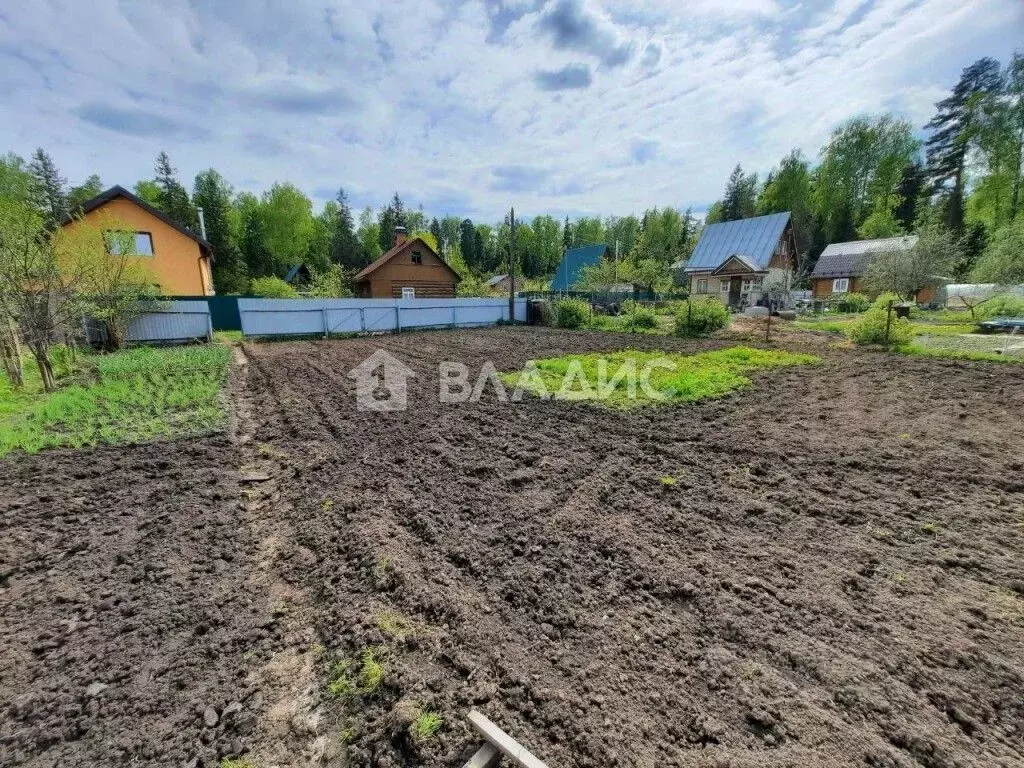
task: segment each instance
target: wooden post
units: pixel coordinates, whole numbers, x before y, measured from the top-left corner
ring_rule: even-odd
[[[499,765],[502,756],[500,751],[490,743],[486,743],[476,752],[466,764],[463,768],[495,768]]]
[[[528,750],[480,712],[474,710],[469,713],[469,720],[486,741],[495,747],[515,765],[521,768],[548,768],[546,764],[531,754]]]
[[[514,322],[515,282],[515,253],[516,225],[513,205],[510,215],[510,232],[509,265],[509,322]]]
[[[889,300],[887,306],[887,315],[885,333],[885,343],[887,347],[889,345],[891,325],[891,318],[893,306],[893,301]]]
[[[324,337],[325,339],[329,338],[329,329],[327,317],[327,312],[326,308],[322,308],[321,310],[323,329]]]

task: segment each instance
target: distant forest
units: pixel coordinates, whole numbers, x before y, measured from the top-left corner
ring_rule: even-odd
[[[991,58],[982,58],[969,66],[925,127],[927,141],[918,141],[911,123],[891,114],[855,117],[836,128],[814,162],[795,149],[762,179],[737,165],[728,178],[722,198],[709,207],[704,223],[689,210],[653,207],[639,215],[567,218],[538,215],[517,222],[515,248],[516,273],[536,280],[552,275],[566,247],[602,242],[617,244],[625,267],[634,264],[653,286],[670,279],[671,265],[688,258],[705,224],[791,210],[798,244],[800,277],[805,277],[829,242],[894,236],[915,231],[925,223],[942,228],[959,241],[962,255],[951,276],[958,280],[991,278],[999,282],[1024,282],[1024,221],[1021,185],[1024,139],[1024,55],[1017,53],[1006,66]],[[134,192],[184,226],[199,232],[197,209],[203,208],[207,237],[215,251],[214,280],[218,293],[245,293],[252,278],[284,275],[291,266],[303,262],[315,273],[340,269],[349,275],[380,256],[391,245],[396,225],[427,238],[462,275],[468,291],[477,290],[483,277],[506,269],[511,240],[509,221],[482,223],[454,216],[436,217],[406,203],[397,191],[384,207],[353,212],[343,188],[316,214],[311,199],[290,182],[277,183],[260,194],[238,192],[213,168],[197,174],[190,190],[182,183],[167,153],[157,156],[153,178],[136,182]],[[39,148],[28,161],[12,153],[0,158],[0,194],[29,198],[56,223],[105,187],[97,174],[70,188],[48,153]]]

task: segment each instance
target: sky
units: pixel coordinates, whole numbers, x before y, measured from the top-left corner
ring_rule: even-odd
[[[1006,63],[1016,44],[1024,51],[1023,0],[393,0],[378,3],[314,0],[71,0],[33,0],[0,8],[0,150],[27,156],[39,145],[49,151],[72,184],[98,172],[104,184],[129,186],[153,175],[154,157],[165,149],[188,187],[196,172],[213,166],[238,190],[261,191],[277,181],[292,181],[320,206],[343,186],[355,207],[383,205],[394,192],[431,215],[456,215],[498,221],[512,204],[520,215],[627,215],[652,206],[703,209],[719,197],[734,164],[764,174],[794,147],[814,159],[835,126],[855,115],[892,111],[922,127],[967,65],[986,54]]]

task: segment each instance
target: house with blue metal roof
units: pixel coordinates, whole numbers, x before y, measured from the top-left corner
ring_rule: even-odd
[[[602,259],[609,257],[610,249],[608,245],[603,243],[583,246],[566,250],[562,260],[557,269],[551,284],[551,291],[569,291],[578,289],[577,283],[581,276],[582,269],[586,266],[593,266],[599,264]]]
[[[781,294],[788,295],[796,262],[796,245],[793,233],[790,213],[785,212],[747,219],[711,224],[705,227],[698,243],[683,270],[690,283],[691,295],[716,296],[732,308],[739,310],[749,306],[769,304],[769,293],[773,294],[772,304],[787,304]],[[769,283],[783,286],[783,291],[766,291]]]

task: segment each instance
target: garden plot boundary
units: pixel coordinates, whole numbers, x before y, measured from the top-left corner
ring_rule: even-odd
[[[366,333],[397,332],[409,329],[488,326],[502,322],[526,320],[526,299],[515,299],[514,318],[509,316],[508,299],[466,298],[435,299],[238,299],[242,334],[247,337],[320,335],[324,336]]]

